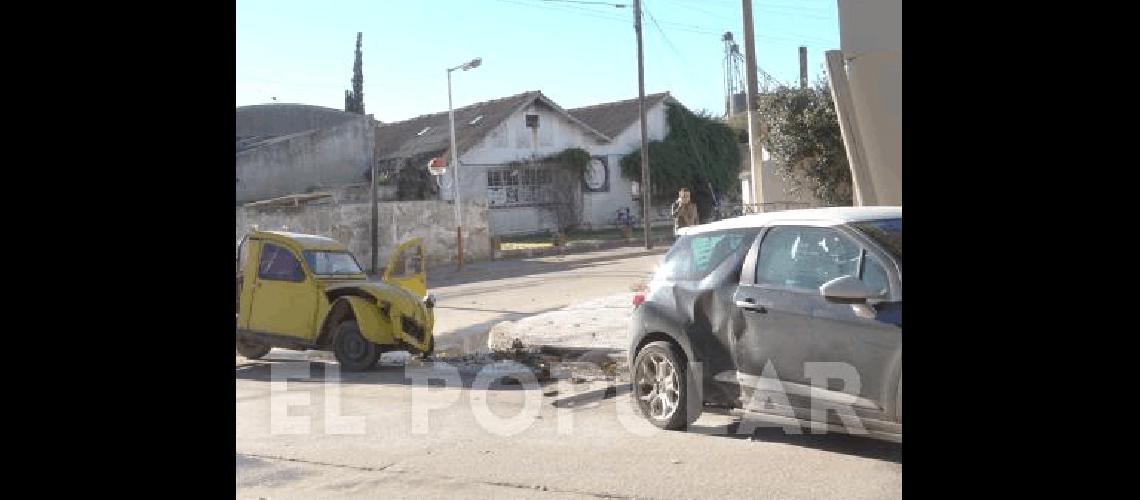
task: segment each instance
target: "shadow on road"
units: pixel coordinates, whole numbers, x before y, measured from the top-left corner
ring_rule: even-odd
[[[355,385],[401,385],[410,386],[421,383],[433,388],[452,387],[472,388],[478,378],[480,368],[458,363],[448,363],[452,368],[436,366],[431,362],[422,363],[413,359],[406,365],[379,365],[363,372],[343,372],[335,361],[308,360],[291,358],[274,358],[270,356],[260,360],[247,362],[235,368],[236,379],[263,382],[283,381],[282,377],[288,375],[288,384],[312,384],[316,386],[332,384]],[[489,371],[485,373],[479,387],[485,387],[489,390],[518,391],[526,388],[510,374],[530,371],[504,364],[494,365],[482,365]]]
[[[779,427],[764,427],[754,429],[752,433],[738,432],[741,422],[738,417],[734,422],[726,426],[709,427],[692,425],[690,431],[708,435],[738,439],[748,439],[755,442],[777,443],[891,462],[902,464],[902,444],[868,437],[831,432],[824,434],[813,434],[806,428],[799,434],[792,434]]]
[[[867,437],[831,432],[824,434],[812,434],[810,429],[804,428],[801,434],[792,434],[779,427],[755,427],[751,433],[740,431],[741,417],[737,415],[729,425],[690,425],[688,431],[677,431],[716,437],[789,445],[902,464],[902,444]],[[630,394],[630,384],[617,384],[555,400],[550,404],[559,408],[592,408],[591,404],[604,399],[610,399]],[[732,413],[721,410],[709,410],[713,414],[729,415]],[[632,404],[628,400],[616,402],[618,404]]]
[[[611,385],[604,388],[580,393],[570,396],[557,399],[551,403],[553,407],[562,408],[580,408],[585,407],[590,404],[601,400],[614,398],[620,395],[624,395],[630,393],[630,388],[628,384],[622,384],[620,385]]]
[[[654,249],[620,253],[608,252],[604,255],[592,256],[585,254],[570,254],[563,256],[552,256],[523,259],[501,260],[471,264],[464,271],[455,271],[453,266],[443,266],[429,269],[429,288],[435,288],[482,281],[489,279],[502,279],[568,271],[618,260],[654,255],[662,255],[669,247],[655,247]]]

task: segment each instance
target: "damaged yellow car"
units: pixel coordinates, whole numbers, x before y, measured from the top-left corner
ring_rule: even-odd
[[[341,243],[326,237],[275,231],[252,231],[239,242],[237,260],[237,352],[246,358],[255,359],[265,356],[271,348],[332,351],[343,369],[350,371],[364,370],[374,366],[383,351],[401,350],[427,357],[433,351],[434,299],[427,291],[424,247],[419,237],[401,244],[390,256],[381,281],[370,281],[350,251]]]

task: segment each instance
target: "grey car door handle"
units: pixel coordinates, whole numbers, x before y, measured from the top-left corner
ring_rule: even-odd
[[[754,299],[746,298],[747,299],[739,300],[735,301],[736,306],[742,308],[746,310],[751,311],[762,313],[768,312],[766,306],[757,304]]]

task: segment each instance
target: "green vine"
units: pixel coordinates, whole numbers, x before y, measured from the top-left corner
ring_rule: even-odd
[[[589,152],[580,148],[568,148],[560,152],[531,160],[516,160],[502,164],[503,166],[512,167],[534,166],[541,164],[561,166],[566,167],[576,178],[581,178],[585,175],[591,159]]]
[[[681,106],[669,103],[666,112],[670,133],[661,141],[650,141],[649,152],[652,196],[655,203],[669,203],[676,195],[678,190],[683,187],[689,188],[701,214],[711,214],[712,198],[710,186],[724,196],[737,189],[737,181],[741,163],[741,156],[735,132],[725,124],[704,112],[696,114]],[[638,149],[623,157],[620,163],[623,177],[632,181],[641,181],[641,151]]]
[[[559,163],[570,169],[579,177],[584,176],[591,160],[589,152],[580,148],[568,148],[558,153],[546,157],[541,161]]]

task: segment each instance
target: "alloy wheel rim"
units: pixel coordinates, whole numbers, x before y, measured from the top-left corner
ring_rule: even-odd
[[[661,353],[653,353],[644,357],[638,367],[636,382],[637,392],[637,397],[642,408],[651,418],[658,420],[665,420],[671,418],[679,407],[680,391],[679,375],[673,363]]]

